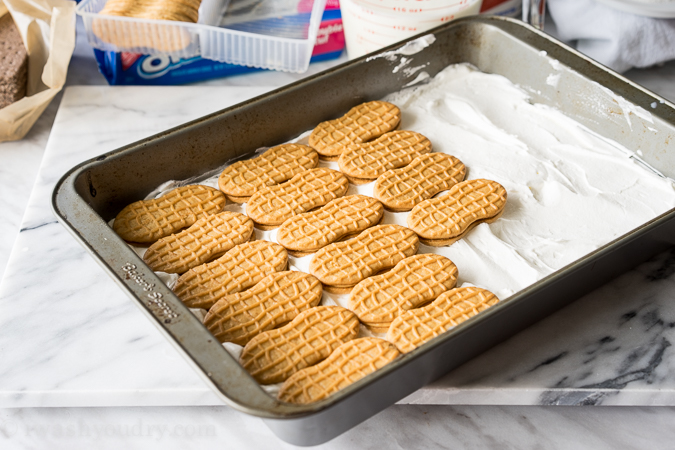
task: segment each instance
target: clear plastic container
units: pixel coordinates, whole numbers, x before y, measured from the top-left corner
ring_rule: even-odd
[[[347,50],[350,58],[355,58],[444,23],[459,17],[478,14],[482,0],[341,0],[341,7]]]
[[[199,10],[199,23],[193,23],[99,15],[107,0],[83,0],[77,7],[76,12],[82,16],[90,45],[100,50],[146,54],[164,54],[177,58],[187,58],[196,56],[227,63],[290,72],[303,72],[307,70],[318,31],[326,0],[232,0],[203,0]]]

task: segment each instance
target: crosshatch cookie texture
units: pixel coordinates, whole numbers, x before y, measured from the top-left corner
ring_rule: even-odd
[[[200,219],[188,228],[178,233],[161,239],[150,246],[142,258],[154,271],[183,274],[190,269],[217,258],[235,246],[246,242],[251,238],[253,231],[253,221],[243,214],[226,211],[217,214],[204,217]]]
[[[259,156],[248,160],[238,161],[224,169],[219,178],[218,182],[220,190],[224,192],[229,199],[236,202],[244,202],[260,188],[266,186],[278,184],[288,180],[299,173],[316,167],[319,159],[316,151],[309,146],[291,143],[272,147]]]
[[[373,187],[374,197],[381,201],[387,209],[398,212],[411,210],[417,204],[432,197],[441,191],[448,190],[458,183],[464,180],[466,169],[463,163],[453,156],[441,153],[430,153],[415,158],[409,165],[402,168],[387,171],[378,177]]]
[[[311,133],[309,139],[309,145],[315,149],[325,159],[337,159],[344,150],[344,146],[349,144],[366,142],[376,138],[387,132],[394,130],[400,123],[401,113],[399,108],[390,103],[382,101],[371,101],[355,106],[340,118],[320,123]]]
[[[209,311],[204,320],[204,324],[214,336],[222,342],[231,342],[241,345],[245,345],[255,336],[265,331],[273,329],[293,320],[297,315],[310,308],[318,305],[322,296],[322,285],[314,276],[302,272],[294,271],[285,271],[269,275],[247,291],[227,296],[218,301]]]
[[[355,314],[347,309],[337,306],[318,306],[302,312],[284,327],[262,333],[255,337],[246,345],[241,354],[240,361],[244,368],[261,384],[271,384],[283,382],[295,372],[315,364],[327,358],[340,345],[357,337],[359,330],[359,322]]]
[[[431,152],[432,148],[431,142],[424,136],[416,132],[404,130],[398,130],[387,133],[372,141],[364,143],[347,145],[337,161],[341,170],[354,184],[363,184],[374,180],[386,171],[410,164],[414,158]]]
[[[384,213],[384,209],[381,203],[371,197],[360,195],[352,195],[333,200],[323,207],[315,211],[302,214],[293,217],[284,222],[277,232],[277,241],[295,255],[300,256],[314,252],[330,244],[343,238],[360,232],[380,222]]]
[[[286,380],[282,386],[278,396],[280,400],[290,403],[305,404],[321,400],[333,394],[390,363],[398,357],[400,353],[393,344],[382,339],[367,337],[352,340],[340,346],[325,360],[313,366],[299,371]]]
[[[376,332],[386,332],[392,321],[404,311],[422,306],[432,301],[444,292],[455,287],[458,274],[457,268],[451,260],[443,256],[434,254],[422,254],[407,258],[398,263],[392,270],[381,275],[370,277],[357,284],[350,294],[349,308],[356,313],[360,321]]]
[[[113,225],[114,231],[126,241],[142,243],[151,243],[177,232],[194,224],[199,218],[221,212],[226,202],[224,194],[218,190],[210,187],[199,185],[190,185],[175,189],[156,199],[137,201],[125,207],[117,216]]]
[[[198,20],[198,12],[201,0],[108,0],[99,14],[104,15],[130,17],[146,19],[179,21],[196,23]]]
[[[489,223],[499,219],[504,209],[507,198],[507,192],[502,185],[494,181],[481,179],[463,181],[456,185],[446,194],[439,197],[423,201],[413,208],[407,218],[408,226],[418,234],[423,243],[434,246],[450,245],[474,227],[483,222]]]
[[[115,17],[125,17],[141,19],[196,23],[198,20],[200,0],[108,0],[103,8],[92,22],[92,31],[101,40],[115,45],[119,48],[151,48],[158,51],[173,52],[185,49],[193,42],[193,37],[188,31],[177,26],[151,22],[138,24],[124,20],[110,20]]]
[[[310,262],[310,272],[318,278],[329,292],[349,292],[352,287],[364,279],[394,266],[400,261],[416,253],[419,245],[419,241],[415,233],[408,228],[397,225],[380,225],[367,229],[354,238],[346,241],[331,244],[318,251]]]
[[[262,228],[276,228],[285,221],[294,216],[324,205],[337,198],[344,196],[348,189],[349,183],[346,177],[338,171],[322,168],[316,168],[299,173],[286,182],[278,185],[265,187],[257,191],[246,204],[246,213],[251,218]]]
[[[473,287],[465,287],[453,289],[442,294],[430,304],[424,307],[404,312],[393,321],[387,333],[387,340],[395,344],[402,353],[407,353],[426,342],[499,302],[498,298],[491,292],[481,288]]]
[[[188,307],[208,309],[225,296],[240,292],[253,286],[269,274],[285,270],[288,264],[288,256],[286,250],[280,245],[265,241],[253,241],[236,246],[218,259],[191,269],[179,278],[174,288],[175,293]]]

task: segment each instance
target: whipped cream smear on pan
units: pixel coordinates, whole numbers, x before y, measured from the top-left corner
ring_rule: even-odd
[[[672,180],[654,174],[631,159],[632,153],[618,144],[598,136],[558,110],[541,104],[531,104],[527,93],[502,76],[482,73],[468,64],[448,66],[426,84],[392,94],[384,99],[398,106],[402,112],[401,129],[416,131],[430,138],[434,152],[448,153],[460,159],[468,169],[466,179],[487,178],[501,183],[509,194],[503,217],[491,224],[482,223],[451,246],[436,248],[420,244],[419,253],[439,253],[451,259],[459,270],[457,286],[474,285],[490,290],[502,300],[644,223],[675,207],[675,187]],[[307,272],[312,255],[298,258],[289,255],[289,269]],[[349,296],[324,292],[322,303],[347,306]],[[383,222],[406,226],[406,213],[385,212]],[[359,186],[351,185],[346,195],[361,194],[372,196],[374,182]],[[168,182],[147,198],[153,198],[180,185],[193,183]],[[255,229],[256,238],[276,242],[276,231],[262,231]],[[245,214],[245,205],[230,203],[224,209]],[[217,188],[218,174],[198,183]],[[175,283],[177,275],[160,274],[170,287]],[[237,357],[242,347],[225,343],[226,348]],[[321,162],[319,166],[338,170],[337,162]],[[308,132],[298,138],[295,142],[307,143]],[[362,326],[361,335],[374,335]],[[146,249],[136,248],[141,255]]]

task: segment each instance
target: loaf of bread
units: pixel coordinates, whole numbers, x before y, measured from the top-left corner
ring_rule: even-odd
[[[26,91],[28,71],[28,56],[20,34],[10,14],[5,14],[0,19],[0,109],[17,101],[26,95]]]

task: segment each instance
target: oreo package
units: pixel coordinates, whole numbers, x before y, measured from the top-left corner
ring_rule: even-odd
[[[183,59],[163,54],[153,55],[147,55],[134,53],[105,51],[94,49],[95,56],[99,69],[110,85],[177,85],[263,70],[257,68],[214,61],[197,56]],[[317,62],[336,58],[340,56],[345,46],[341,14],[338,0],[329,0],[324,11],[310,62]]]

